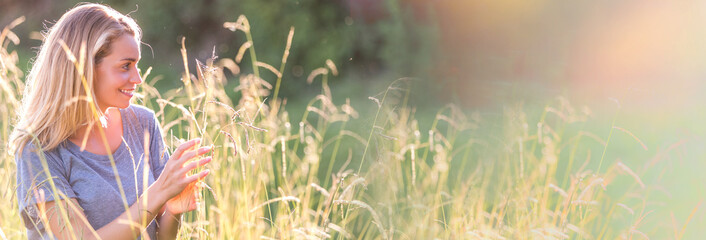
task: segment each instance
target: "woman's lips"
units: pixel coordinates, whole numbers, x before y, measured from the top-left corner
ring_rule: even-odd
[[[134,96],[133,95],[133,93],[134,89],[124,90],[125,89],[120,89],[119,91],[124,94],[130,97]]]

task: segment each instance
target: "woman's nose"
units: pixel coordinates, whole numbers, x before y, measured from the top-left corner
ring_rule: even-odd
[[[130,82],[136,84],[140,84],[144,81],[143,80],[139,71],[136,67],[131,77],[130,78]]]

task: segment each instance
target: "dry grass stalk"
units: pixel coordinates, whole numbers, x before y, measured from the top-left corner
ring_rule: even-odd
[[[283,196],[285,197],[280,197],[271,199],[251,209],[250,210],[251,213],[255,212],[256,210],[261,208],[264,207],[264,206],[274,202],[279,202],[279,201],[283,202],[292,201],[299,203],[302,201],[298,198],[293,196]]]
[[[317,68],[311,72],[307,78],[307,83],[311,84],[316,77],[320,75],[324,75],[328,74],[328,69],[324,68]]]
[[[278,78],[280,78],[282,77],[282,73],[278,70],[276,69],[272,66],[266,63],[262,62],[258,62],[257,61],[256,66],[265,68],[266,69],[270,71],[275,74]]]
[[[637,183],[639,184],[642,189],[645,189],[646,187],[645,185],[637,174],[624,164],[623,163],[619,161],[617,164],[618,168],[629,175],[634,178]]]
[[[246,50],[247,50],[252,47],[252,42],[246,42],[239,48],[238,53],[235,58],[235,62],[238,63],[240,63],[241,62]]]
[[[334,76],[338,76],[338,71],[336,66],[332,60],[328,59],[326,61],[326,65],[330,70],[331,72]]]

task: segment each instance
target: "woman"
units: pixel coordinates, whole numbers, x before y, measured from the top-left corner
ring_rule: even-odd
[[[190,171],[211,161],[210,157],[195,159],[210,151],[210,147],[198,147],[200,139],[194,139],[181,144],[170,157],[165,150],[160,127],[153,112],[143,107],[129,104],[136,86],[142,82],[136,65],[140,59],[140,30],[134,20],[106,6],[97,4],[82,4],[68,11],[48,32],[28,77],[22,107],[18,113],[19,118],[10,140],[17,166],[17,197],[29,238],[87,239],[91,238],[114,239],[134,239],[139,237],[153,239],[174,239],[177,233],[181,214],[196,209],[198,199],[196,183],[208,174],[208,169],[189,176]]]

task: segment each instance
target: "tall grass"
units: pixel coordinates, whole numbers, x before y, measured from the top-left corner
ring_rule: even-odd
[[[521,104],[506,107],[501,117],[485,119],[476,113],[469,114],[455,105],[440,106],[430,126],[423,126],[417,119],[415,106],[409,106],[409,79],[394,80],[381,94],[365,99],[350,99],[332,95],[327,79],[339,74],[335,64],[328,60],[308,77],[310,84],[321,78],[321,92],[306,105],[301,119],[290,119],[285,100],[278,97],[280,86],[287,86],[281,74],[285,69],[294,28],[290,30],[279,69],[258,61],[247,18],[240,16],[236,22],[228,22],[223,26],[247,38],[236,56],[190,61],[182,40],[182,54],[185,70],[180,88],[161,92],[152,86],[160,77],[149,78],[149,69],[143,74],[148,84],[139,85],[138,102],[154,110],[162,126],[167,146],[173,149],[186,139],[200,136],[204,145],[214,145],[211,174],[203,184],[203,202],[197,210],[186,215],[178,238],[221,239],[287,239],[291,238],[334,239],[498,239],[552,238],[557,239],[629,239],[646,237],[657,232],[674,232],[675,239],[683,236],[691,216],[680,226],[645,229],[642,224],[650,217],[649,195],[656,190],[640,178],[650,167],[635,170],[623,162],[604,158],[610,141],[592,133],[569,129],[590,122],[590,113],[575,108],[562,97],[543,108],[538,121],[531,121]],[[11,31],[21,19],[8,25],[0,35],[0,100],[0,140],[6,144],[23,87],[23,73],[19,70],[16,52],[8,52],[8,46],[20,41]],[[25,233],[17,207],[14,162],[4,143],[0,148],[0,198],[12,200],[0,202],[0,239],[23,238]],[[351,106],[353,101],[366,101],[375,116],[363,116]],[[240,65],[245,54],[249,55],[254,73],[240,72]],[[643,142],[627,129],[612,124],[610,135],[626,132],[644,147]],[[240,95],[238,99],[230,99],[226,83],[234,79],[239,83],[231,95]],[[260,75],[260,69],[274,72],[274,86]],[[606,189],[623,184],[621,193],[609,193]],[[367,125],[366,131],[356,132],[354,126]],[[594,147],[597,143],[603,152],[600,158]],[[189,72],[189,66],[195,66],[196,72]]]

